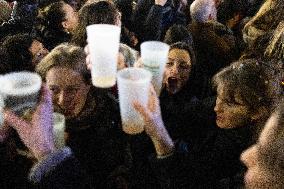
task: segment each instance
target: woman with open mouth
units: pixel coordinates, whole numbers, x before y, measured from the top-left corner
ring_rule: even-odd
[[[190,134],[192,138],[200,138],[207,124],[211,126],[215,121],[215,115],[213,110],[214,100],[209,100],[206,104],[197,98],[195,92],[196,88],[196,79],[194,79],[195,71],[194,67],[196,63],[194,50],[188,43],[182,42],[178,42],[171,45],[168,56],[168,61],[165,67],[163,83],[163,88],[160,97],[161,110],[165,125],[171,136],[174,139],[186,134],[186,135]],[[215,100],[215,97],[211,98]]]
[[[217,115],[216,124],[219,127],[206,133],[206,138],[201,138],[197,141],[193,142],[190,134],[179,137],[175,142],[165,128],[160,112],[159,101],[153,91],[149,103],[148,110],[138,103],[134,104],[136,108],[148,123],[145,127],[145,131],[152,141],[156,151],[156,157],[152,157],[152,166],[163,188],[237,188],[243,184],[243,175],[245,167],[240,160],[241,153],[256,141],[259,132],[278,102],[282,92],[280,81],[281,71],[273,68],[273,62],[265,62],[252,59],[247,60],[238,61],[225,68],[215,75],[213,79],[217,92],[217,97],[216,104],[214,109]],[[187,122],[182,123],[191,127]],[[167,119],[164,115],[163,119]]]

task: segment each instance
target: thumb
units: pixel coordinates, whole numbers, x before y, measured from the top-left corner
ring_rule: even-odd
[[[134,109],[139,113],[140,113],[140,114],[146,123],[149,119],[150,117],[150,112],[143,106],[138,102],[136,101],[134,101],[133,104]]]

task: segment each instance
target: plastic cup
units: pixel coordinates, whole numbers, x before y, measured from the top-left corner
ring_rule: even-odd
[[[121,28],[117,26],[113,25],[103,24],[96,24],[87,26],[87,39],[89,46],[89,50],[91,57],[92,67],[91,71],[92,77],[92,82],[94,86],[102,88],[108,88],[114,86],[116,82],[117,64],[117,59],[119,50],[120,34]]]
[[[16,113],[16,114],[21,115],[28,109],[32,109],[37,106],[36,105],[38,101],[39,97],[39,93],[41,86],[42,82],[41,78],[37,73],[29,72],[12,72],[14,73],[6,74],[0,77],[0,93],[2,96],[4,100],[5,107],[9,108]]]
[[[133,102],[136,101],[146,106],[148,102],[149,89],[151,81],[152,76],[151,72],[141,68],[126,68],[119,71],[117,75],[118,83],[119,103],[122,122],[122,128],[125,133],[132,134],[136,134],[141,133],[144,129],[144,122],[140,114],[135,110],[133,106]]]
[[[3,100],[2,96],[0,96],[0,129],[2,125],[3,125],[4,121],[3,108],[4,110],[4,98]]]
[[[144,68],[152,73],[153,76],[152,81],[153,86],[158,96],[160,94],[161,90],[163,77],[164,73],[165,65],[168,59],[169,48],[171,48],[167,44],[157,41],[146,41],[148,42],[143,42],[141,45],[141,57]]]
[[[53,115],[53,128],[54,140],[55,146],[58,150],[59,149],[65,146],[65,141],[64,137],[65,129],[65,119],[64,115],[60,114],[61,113],[54,112]]]

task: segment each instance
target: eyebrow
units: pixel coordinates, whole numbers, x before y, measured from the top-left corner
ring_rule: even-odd
[[[168,60],[173,61],[179,61],[181,63],[186,63],[184,64],[190,63],[190,61],[186,61],[172,58],[169,57]]]

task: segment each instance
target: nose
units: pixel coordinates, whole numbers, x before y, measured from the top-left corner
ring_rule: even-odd
[[[241,161],[248,167],[250,167],[255,164],[256,159],[255,155],[256,157],[256,146],[254,145],[252,146],[246,150],[241,154]]]
[[[178,74],[178,66],[176,62],[171,68],[171,73],[174,75]]]
[[[217,112],[221,112],[222,108],[221,101],[218,97],[216,100],[216,104],[214,108],[214,110],[217,114]]]
[[[67,99],[68,99],[68,97],[65,91],[63,90],[61,90],[59,94],[57,96],[57,103],[60,107],[64,108],[69,103]]]

